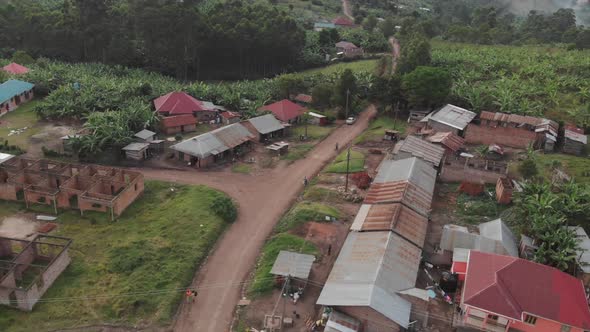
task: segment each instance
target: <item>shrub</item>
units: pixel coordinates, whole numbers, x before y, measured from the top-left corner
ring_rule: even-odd
[[[519,165],[518,169],[520,173],[523,177],[527,179],[532,178],[538,175],[539,171],[536,162],[532,159],[530,158],[525,160]]]
[[[233,202],[229,197],[225,196],[218,196],[213,200],[212,205],[212,211],[226,222],[234,222],[237,218],[237,209]]]

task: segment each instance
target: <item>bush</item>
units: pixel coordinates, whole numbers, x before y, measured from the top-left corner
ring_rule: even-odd
[[[532,178],[538,175],[539,171],[536,162],[532,159],[530,158],[525,160],[519,165],[518,169],[520,173],[523,177],[527,179]]]
[[[181,134],[176,134],[175,137],[175,141],[182,141],[183,137]]]
[[[237,209],[233,202],[229,197],[224,195],[225,196],[219,196],[214,199],[212,203],[212,211],[226,222],[234,222],[237,218]]]
[[[29,65],[34,63],[35,61],[30,55],[23,51],[17,51],[13,54],[12,59],[12,61],[21,65]]]

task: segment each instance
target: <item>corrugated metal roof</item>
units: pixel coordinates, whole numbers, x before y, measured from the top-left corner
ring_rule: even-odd
[[[328,320],[325,327],[324,332],[356,332],[360,331],[361,325],[360,321],[347,315],[334,310],[331,312]]]
[[[131,143],[126,146],[122,148],[122,150],[127,151],[140,151],[148,148],[150,144],[148,143]]]
[[[1,164],[15,157],[15,155],[3,153],[0,152],[0,164]]]
[[[401,203],[421,214],[426,216],[430,213],[433,194],[420,188],[408,181],[400,181],[381,184],[373,184],[367,194],[364,201],[365,204]]]
[[[247,128],[242,125],[243,124],[235,123],[214,130],[209,132],[222,142],[230,149],[240,145],[245,142],[255,138],[254,137]]]
[[[480,236],[495,240],[501,242],[506,252],[510,255],[515,257],[519,256],[515,237],[511,230],[507,227],[503,221],[500,218],[489,222],[483,223],[478,226]]]
[[[585,231],[582,227],[574,226],[569,226],[568,228],[574,231],[578,240],[579,244],[579,249],[577,252],[577,261],[584,273],[590,273],[590,239]]]
[[[281,250],[274,263],[270,273],[276,275],[289,276],[301,279],[308,279],[312,265],[316,258],[312,255],[303,254],[282,250]]]
[[[427,218],[400,204],[385,204],[373,205],[363,204],[360,209],[351,227],[352,231],[392,231],[410,241],[421,248],[423,247],[426,235],[428,224]]]
[[[261,134],[266,134],[280,130],[284,129],[284,127],[272,114],[269,114],[253,118],[248,120],[257,131]]]
[[[0,103],[3,103],[12,98],[34,88],[34,85],[30,83],[18,80],[8,80],[0,85]]]
[[[433,193],[436,181],[436,170],[429,164],[418,158],[414,157],[400,160],[384,160],[379,167],[378,173],[373,182],[379,184],[390,182],[405,181],[409,181],[417,186],[427,192]]]
[[[564,132],[564,136],[568,139],[579,142],[585,144],[587,144],[587,136],[567,129]]]
[[[189,155],[203,159],[212,155],[216,155],[230,149],[216,137],[210,133],[205,133],[186,140],[172,146],[171,145],[171,149],[188,154]]]
[[[476,113],[467,110],[450,104],[447,104],[438,111],[429,117],[429,119],[452,127],[457,129],[462,130],[471,122],[476,115]]]
[[[473,249],[485,252],[518,257],[518,250],[514,236],[505,224],[499,219],[490,222],[479,224],[480,234],[473,233],[469,233],[466,227],[454,225],[444,225],[440,244],[440,248],[445,250],[452,251],[458,248],[467,249]]]
[[[438,143],[443,145],[448,148],[452,151],[455,152],[462,148],[465,144],[465,140],[461,137],[457,135],[452,132],[438,132],[433,135],[426,138],[426,140],[432,143]]]
[[[137,137],[145,140],[146,139],[153,137],[156,133],[146,129],[144,129],[134,135],[134,137]]]
[[[415,286],[422,250],[392,232],[350,232],[342,247],[339,255],[318,299],[317,304],[332,306],[367,306],[379,312],[401,326],[407,328],[409,321],[411,304],[395,293]]]
[[[406,139],[398,143],[400,146],[399,151],[406,152],[410,153],[412,156],[421,158],[426,161],[431,163],[435,166],[439,166],[445,152],[444,148],[414,136],[408,136]]]

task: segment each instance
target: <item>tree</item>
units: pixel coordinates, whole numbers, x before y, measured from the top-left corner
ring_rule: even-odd
[[[430,55],[431,47],[429,42],[423,35],[415,35],[408,41],[402,45],[401,57],[399,58],[398,71],[401,74],[409,73],[419,66],[428,66],[431,62],[431,53]]]
[[[402,83],[402,89],[406,98],[411,105],[425,107],[435,107],[443,103],[451,91],[452,81],[450,74],[445,70],[440,68],[420,66],[410,73],[403,76]]]
[[[12,61],[19,64],[24,65],[29,65],[35,63],[35,61],[30,55],[25,52],[21,50],[19,50],[14,53],[12,57]]]
[[[312,103],[314,107],[320,108],[329,107],[333,98],[333,94],[335,90],[334,86],[326,83],[322,83],[317,85],[313,88],[311,93],[312,95]]]
[[[576,48],[581,49],[586,49],[590,48],[590,28],[589,28],[579,31],[576,37],[575,42]]]
[[[348,107],[350,110],[351,106],[351,101],[353,97],[355,97],[358,91],[356,79],[351,69],[347,69],[343,71],[337,84],[336,84],[334,96],[336,104],[344,108]]]
[[[366,17],[363,22],[363,28],[368,31],[370,32],[374,30],[377,25],[378,22],[376,17],[374,16],[376,15],[371,14]]]
[[[396,31],[395,24],[394,20],[390,17],[388,17],[380,24],[380,28],[384,36],[387,38],[394,35]]]
[[[299,93],[300,91],[304,89],[304,84],[303,79],[299,76],[291,74],[285,74],[280,76],[276,79],[277,93],[277,99],[288,98],[292,95]]]

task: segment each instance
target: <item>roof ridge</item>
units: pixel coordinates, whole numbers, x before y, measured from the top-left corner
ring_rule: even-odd
[[[495,272],[495,282],[498,286],[498,289],[507,300],[508,305],[513,309],[520,315],[522,315],[523,310],[517,300],[513,297],[511,292],[506,289],[507,288],[503,279],[499,274],[502,271],[510,267],[518,262],[517,258],[510,263]]]

